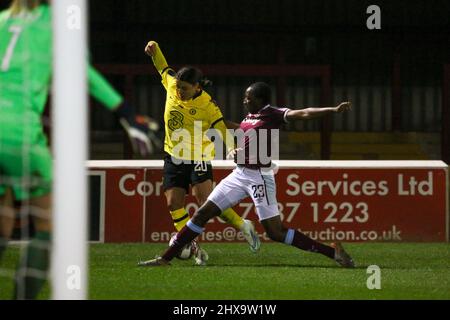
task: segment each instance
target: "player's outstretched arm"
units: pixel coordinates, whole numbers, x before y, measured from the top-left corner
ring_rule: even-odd
[[[122,103],[124,99],[113,87],[106,79],[102,74],[89,64],[88,65],[88,74],[87,72],[88,79],[88,83],[89,93],[98,101],[108,109],[112,111],[114,109]]]
[[[341,102],[338,106],[334,107],[314,108],[308,108],[296,110],[291,110],[287,112],[286,118],[288,121],[303,120],[311,119],[321,117],[331,113],[341,113],[346,112],[351,110],[351,102]]]
[[[223,119],[212,126],[212,128],[218,130],[219,133],[221,138],[225,145],[227,152],[228,153],[235,148],[234,141],[234,137],[229,130],[230,129],[224,120]]]
[[[145,53],[152,58],[153,63],[159,74],[160,74],[168,68],[168,64],[157,42],[153,41],[149,41],[146,46],[145,49]]]

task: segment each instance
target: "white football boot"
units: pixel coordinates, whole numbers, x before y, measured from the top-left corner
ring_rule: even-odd
[[[205,266],[209,258],[209,256],[205,250],[201,248],[196,240],[193,240],[192,243],[193,254],[195,262],[196,265],[201,266]]]
[[[253,222],[249,220],[245,219],[244,218],[244,223],[241,229],[241,233],[242,232],[250,247],[250,250],[254,253],[258,252],[260,248],[261,243],[258,235],[255,229]]]

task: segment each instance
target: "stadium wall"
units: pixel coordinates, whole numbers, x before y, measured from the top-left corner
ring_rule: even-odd
[[[278,161],[279,169],[276,176],[279,207],[284,222],[322,241],[343,241],[358,242],[367,241],[444,242],[449,241],[449,188],[448,165],[439,161]],[[167,208],[162,188],[162,160],[152,161],[89,161],[88,166],[91,178],[91,240],[103,242],[168,242],[174,230]],[[245,240],[240,233],[215,218],[207,227],[201,241],[208,242],[234,242]],[[229,161],[214,161],[215,184],[226,176],[235,165]],[[253,205],[248,198],[234,208],[242,216],[257,221]],[[186,208],[192,215],[198,207],[193,197],[188,195]],[[264,242],[268,240],[259,224],[256,228]]]
[[[297,131],[311,133],[320,132],[320,151],[313,157],[302,157],[302,159],[385,159],[394,160],[398,159],[425,160],[441,159],[449,161],[444,155],[445,150],[450,149],[444,132],[448,132],[450,123],[444,121],[446,91],[441,89],[441,83],[428,86],[418,85],[411,87],[408,80],[400,78],[398,67],[394,66],[392,80],[384,79],[384,84],[368,85],[361,83],[342,85],[345,81],[332,84],[330,78],[335,72],[327,66],[283,65],[204,65],[202,67],[213,81],[215,85],[209,90],[222,108],[225,116],[230,120],[239,121],[243,118],[245,113],[242,106],[242,94],[250,83],[260,79],[270,83],[275,94],[272,103],[277,105],[298,108],[306,106],[322,106],[345,100],[353,101],[353,111],[347,114],[309,121],[301,121],[286,125],[287,131]],[[139,112],[150,115],[162,124],[165,100],[165,93],[155,72],[151,65],[99,65],[99,69],[111,77],[120,81],[128,100],[134,102]],[[125,141],[125,153],[119,151],[115,157],[109,150],[107,155],[97,152],[98,148],[93,151],[91,159],[110,159],[131,158],[131,149],[120,134],[120,128],[111,114],[99,107],[91,109],[93,113],[91,125],[92,133],[91,145],[95,146],[107,143]],[[380,135],[379,142],[387,145],[389,150],[377,152],[367,152],[359,157],[346,153],[337,155],[333,153],[332,132],[343,133],[362,133],[366,132]],[[404,135],[403,145],[397,149],[412,148],[411,152],[402,153],[403,158],[389,151],[398,143],[398,135]],[[281,149],[282,159],[292,159],[295,154]],[[353,150],[358,150],[360,146],[356,143]],[[390,132],[390,136],[382,132]]]
[[[277,105],[281,100],[287,107],[300,108],[306,106],[320,106],[322,102],[321,96],[324,89],[319,77],[304,76],[292,74],[285,74],[280,68],[279,73],[286,81],[285,91],[281,94],[277,87],[277,77],[247,74],[243,69],[239,75],[217,74],[207,76],[215,83],[210,91],[230,120],[237,121],[241,120],[245,114],[242,105],[242,97],[248,85],[258,80],[262,80],[272,84],[272,89],[275,94],[272,102]],[[332,84],[329,98],[330,104],[345,100],[352,101],[355,107],[354,112],[338,117],[333,117],[333,127],[335,131],[370,132],[393,131],[392,116],[393,108],[391,80],[388,76],[382,84],[375,85],[359,84]],[[150,115],[162,123],[165,101],[165,92],[158,78],[150,66],[126,65],[128,66],[98,65],[101,71],[117,81],[119,86],[130,93],[130,98],[138,108],[139,112]],[[402,86],[400,82],[402,103],[399,109],[401,113],[400,123],[402,132],[440,132],[442,115],[442,94],[441,84],[429,85]],[[106,116],[106,112],[102,112],[101,108],[95,108],[93,116],[93,126],[95,130],[112,130],[116,124],[112,116]],[[310,121],[297,123],[292,129],[307,131],[320,131],[320,121]],[[221,66],[215,65],[206,66],[206,73],[211,69],[215,70]],[[299,66],[285,66],[294,69]],[[150,76],[144,72],[152,73],[155,76]],[[126,81],[132,84],[126,87]],[[139,73],[134,72],[141,69]]]

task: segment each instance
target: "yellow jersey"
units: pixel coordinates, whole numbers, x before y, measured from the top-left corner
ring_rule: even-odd
[[[206,133],[209,129],[216,129],[220,137],[226,144],[228,150],[234,146],[234,142],[225,125],[222,113],[218,106],[207,92],[203,91],[192,99],[187,101],[183,101],[178,97],[176,83],[177,83],[175,71],[168,66],[167,62],[158,45],[156,43],[156,52],[152,59],[155,66],[162,78],[162,83],[167,92],[164,115],[165,129],[164,151],[178,159],[196,161],[209,161],[215,158],[214,143],[209,139]],[[226,140],[221,138],[226,136]]]

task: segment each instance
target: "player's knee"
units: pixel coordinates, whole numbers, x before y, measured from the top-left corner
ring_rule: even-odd
[[[268,227],[267,226],[265,231],[270,239],[277,242],[284,242],[287,230],[281,225],[281,226],[278,225],[274,226],[272,225]]]
[[[192,219],[193,222],[197,224],[202,226],[206,224],[209,220],[217,216],[221,213],[220,209],[213,203],[209,201],[208,201],[203,205],[202,205],[200,209],[195,213]]]
[[[36,219],[35,221],[35,225],[36,231],[43,232],[47,232],[51,233],[52,229],[52,226],[51,221],[50,221],[46,219]]]
[[[36,231],[41,232],[51,232],[52,228],[52,211],[50,207],[50,204],[48,203],[49,199],[42,199],[42,206],[34,206],[30,211],[30,213],[33,218],[34,223],[35,225]]]
[[[182,195],[175,193],[171,193],[167,192],[166,194],[167,206],[170,212],[171,211],[175,211],[184,207],[184,203],[185,199],[184,195]]]
[[[206,202],[211,191],[209,190],[205,190],[199,189],[201,190],[195,190],[195,193],[193,190],[193,193],[199,205],[201,206],[206,203]]]
[[[278,242],[283,242],[284,240],[283,234],[281,230],[268,230],[267,233],[268,237],[273,241]]]
[[[15,223],[14,216],[14,210],[11,208],[2,208],[4,209],[0,211],[0,238],[3,238],[8,239],[11,237],[14,227],[14,221]]]
[[[200,208],[194,215],[192,218],[192,221],[196,224],[200,226],[204,226],[210,219],[214,217],[211,211],[207,209],[203,208]]]

